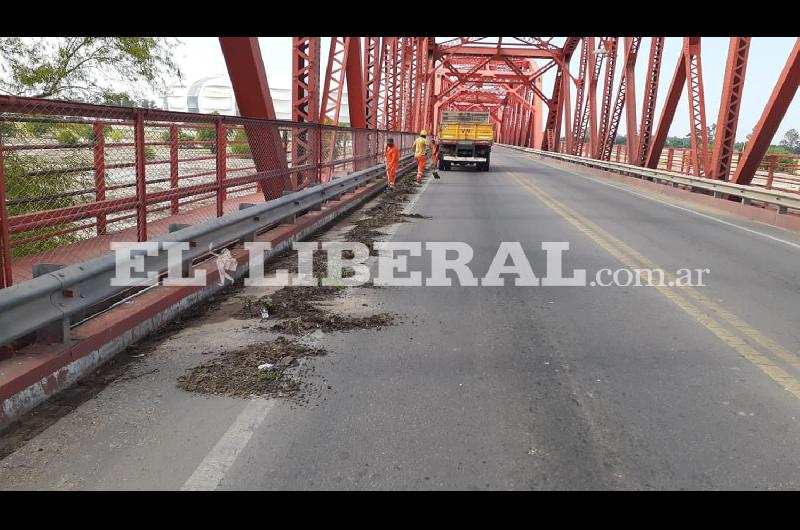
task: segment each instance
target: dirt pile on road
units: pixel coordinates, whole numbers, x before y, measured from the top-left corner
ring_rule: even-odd
[[[405,222],[413,218],[427,218],[418,214],[403,214],[402,212],[411,196],[416,193],[413,173],[398,179],[395,189],[390,189],[385,192],[378,203],[365,212],[364,218],[354,222],[354,227],[344,234],[344,240],[359,242],[369,247],[372,255],[378,255],[372,244],[377,240],[381,240],[385,235],[379,228],[397,223]]]
[[[178,387],[190,392],[215,395],[224,395],[237,398],[262,397],[280,397],[302,402],[304,385],[286,373],[287,369],[298,365],[298,361],[305,357],[326,355],[325,350],[309,347],[280,337],[274,341],[250,345],[241,349],[225,352],[217,359],[191,369],[178,379]],[[272,365],[261,369],[265,365]]]
[[[316,304],[325,300],[338,296],[343,292],[344,287],[328,287],[285,287],[269,297],[262,298],[259,303],[265,305],[269,308],[270,318],[281,319],[269,327],[273,331],[295,335],[302,335],[319,330],[324,332],[345,331],[355,329],[377,329],[394,323],[395,317],[388,313],[381,313],[365,316],[353,316],[333,313],[320,308]]]

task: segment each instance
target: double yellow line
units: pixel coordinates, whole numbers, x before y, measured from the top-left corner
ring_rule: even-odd
[[[702,294],[696,289],[687,286],[671,287],[650,283],[660,293],[763,372],[800,400],[800,382],[785,370],[773,362],[769,357],[735,334],[729,327],[747,338],[759,347],[796,369],[800,370],[800,357],[781,346],[730,312]],[[574,226],[629,269],[646,268],[663,270],[660,266],[632,248],[577,212],[551,197],[533,184],[509,172],[513,179],[542,203]],[[665,271],[664,278],[668,282],[675,281],[675,276]]]

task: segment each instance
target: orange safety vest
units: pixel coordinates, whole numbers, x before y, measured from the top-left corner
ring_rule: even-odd
[[[391,167],[396,168],[399,164],[399,150],[397,144],[390,147],[386,145],[385,151],[385,155],[387,168]]]

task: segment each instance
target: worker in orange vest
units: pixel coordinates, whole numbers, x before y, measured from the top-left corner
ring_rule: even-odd
[[[393,138],[387,138],[386,142],[385,153],[386,166],[388,186],[393,189],[395,186],[396,174],[399,163],[399,149],[394,143]]]
[[[439,179],[440,177],[437,171],[438,167],[439,155],[439,144],[437,139],[434,135],[432,138],[432,169],[433,167],[432,173],[435,179]]]
[[[416,176],[416,183],[421,183],[423,173],[425,169],[426,162],[427,140],[427,130],[421,130],[418,138],[414,141],[415,157],[418,163],[418,170]]]

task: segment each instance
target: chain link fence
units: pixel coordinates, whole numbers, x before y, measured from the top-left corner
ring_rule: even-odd
[[[0,260],[0,288],[32,278],[36,265],[68,265],[108,253],[111,241],[143,241],[169,232],[171,228],[200,223],[238,210],[241,204],[262,202],[383,162],[385,139],[392,136],[403,154],[411,151],[415,134],[226,116],[195,114],[0,96]]]

